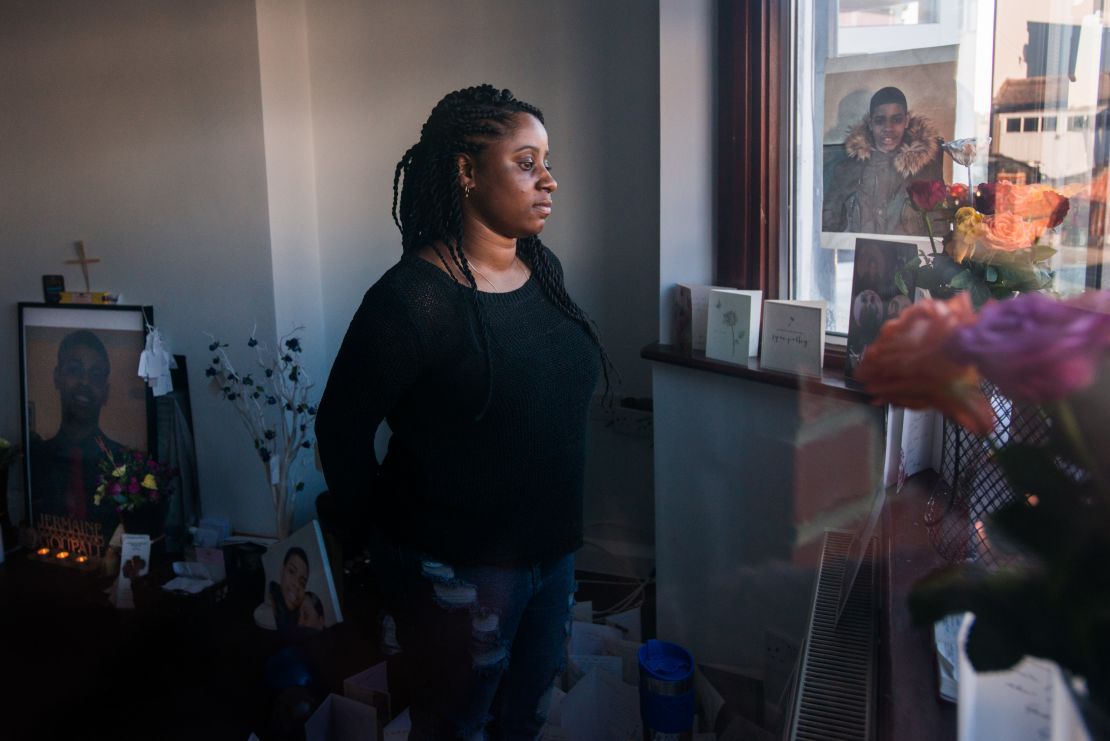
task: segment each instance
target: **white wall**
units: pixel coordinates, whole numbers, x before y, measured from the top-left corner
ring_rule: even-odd
[[[80,270],[62,263],[73,256],[73,241],[81,238],[101,263],[91,267],[92,288],[122,291],[126,302],[150,304],[174,351],[188,355],[204,511],[229,516],[237,526],[270,530],[271,508],[257,459],[229,404],[205,392],[206,329],[233,341],[244,340],[256,321],[262,334],[274,331],[274,297],[270,257],[255,10],[252,0],[99,0],[4,0],[0,5],[0,307],[0,345],[11,359],[17,351],[16,301],[41,301],[40,275],[61,272],[70,288],[82,288]],[[15,362],[0,364],[0,436],[20,439],[19,384]]]
[[[326,342],[318,231],[314,140],[306,10],[304,0],[256,0],[261,94],[262,101],[273,285],[275,297],[275,326],[282,337],[301,326],[302,363],[312,385],[309,398],[314,401],[321,397],[331,363],[325,354]],[[325,489],[323,477],[314,464],[313,456],[304,454],[293,472],[294,479],[305,482],[304,492],[296,496],[293,527],[315,517],[315,495]]]
[[[670,313],[672,286],[679,282],[710,284],[713,275],[715,171],[713,133],[715,129],[715,3],[710,0],[661,0],[659,14],[660,118],[659,259],[659,292],[658,335],[661,342],[669,342],[671,334]]]

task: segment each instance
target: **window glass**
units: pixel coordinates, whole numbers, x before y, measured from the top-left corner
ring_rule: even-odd
[[[1069,199],[1069,212],[1061,225],[1038,238],[1056,251],[1050,263],[1055,291],[1070,292],[1101,285],[1107,217],[1106,198],[1110,142],[1105,121],[1110,102],[1110,29],[1098,0],[938,0],[918,3],[857,0],[798,0],[792,29],[794,73],[791,100],[791,296],[827,300],[830,332],[848,333],[857,238],[913,243],[921,253],[931,251],[929,227],[940,250],[952,233],[954,212],[935,214],[928,227],[921,212],[914,209],[905,186],[916,180],[936,180],[975,188],[982,183],[1008,183],[1025,188],[1053,190]],[[960,163],[936,144],[966,139],[975,153]]]
[[[838,23],[841,28],[875,26],[912,25],[935,22],[937,0],[920,0],[908,2],[895,2],[888,0],[842,0],[839,5]]]

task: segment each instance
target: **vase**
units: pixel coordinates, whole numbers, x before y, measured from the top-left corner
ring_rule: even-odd
[[[130,534],[147,534],[151,536],[152,540],[156,537],[161,535],[164,529],[164,516],[160,507],[143,507],[132,510],[124,510],[119,513],[124,532]]]
[[[152,560],[163,555],[165,551],[165,534],[164,536],[166,514],[165,507],[160,505],[121,511],[119,514],[124,533],[129,534],[145,534],[151,537],[151,554]]]
[[[993,451],[1009,441],[1036,444],[1046,440],[1052,424],[1039,407],[1016,403],[1005,396],[990,381],[983,381],[982,390],[994,413],[995,426],[985,437],[970,433],[948,418],[944,420],[940,474],[927,505],[925,521],[933,546],[951,564],[973,559],[992,569],[1020,561],[1025,556],[1021,551],[995,538],[988,541],[983,524],[991,514],[1018,498],[1002,469],[994,459]]]

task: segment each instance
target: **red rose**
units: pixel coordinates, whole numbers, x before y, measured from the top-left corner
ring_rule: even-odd
[[[1070,200],[1058,194],[1054,192],[1045,196],[1048,200],[1056,199],[1049,217],[1048,228],[1053,228],[1061,224],[1069,211],[1070,207]]]
[[[960,183],[954,183],[948,186],[948,197],[952,200],[955,207],[957,208],[970,205],[969,195],[969,191],[967,186]]]
[[[920,210],[926,212],[934,210],[943,203],[947,195],[947,188],[944,182],[940,180],[918,180],[907,186],[907,190],[915,206]]]

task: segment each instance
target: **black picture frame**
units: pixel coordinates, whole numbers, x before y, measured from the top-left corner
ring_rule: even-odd
[[[157,451],[157,421],[153,394],[137,371],[147,332],[154,322],[153,307],[134,305],[57,304],[22,302],[18,304],[19,363],[25,484],[23,525],[34,527],[39,514],[52,514],[100,522],[105,539],[111,536],[118,518],[110,506],[95,507],[92,498],[101,455],[97,450],[96,437],[111,449]]]

